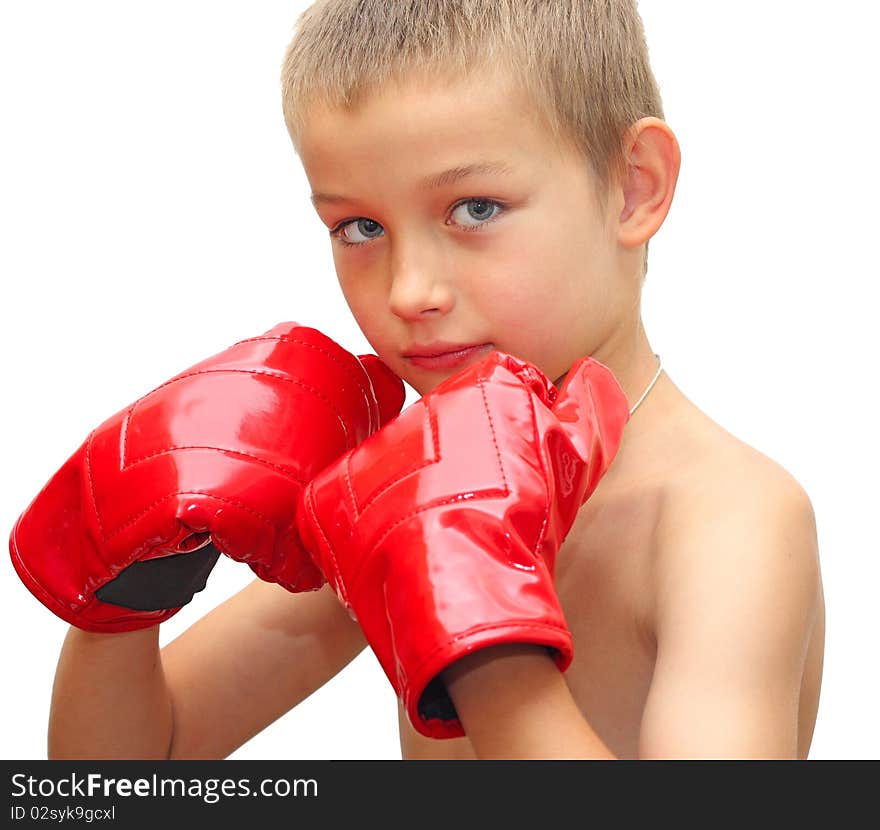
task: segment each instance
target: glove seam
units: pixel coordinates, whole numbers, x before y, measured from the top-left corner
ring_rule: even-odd
[[[309,348],[322,354],[339,367],[349,378],[353,380],[367,400],[370,425],[370,432],[373,432],[372,426],[374,410],[370,405],[370,397],[367,393],[372,392],[372,402],[376,404],[375,413],[378,419],[378,404],[372,382],[366,369],[358,358],[337,344],[333,343],[357,364],[364,374],[359,375],[352,371],[352,367],[348,365],[335,354],[328,350],[307,340],[283,335],[277,336],[262,336],[250,338],[240,341],[236,345],[254,342],[272,341],[288,343]],[[311,327],[298,327],[309,329],[321,337],[330,340],[322,332]],[[346,426],[347,449],[354,445],[349,443],[348,430]],[[367,377],[368,383],[365,383],[364,373]],[[335,410],[335,407],[329,404]]]
[[[112,533],[106,534],[101,526],[102,541],[109,542],[112,538],[125,530],[145,516],[161,503],[169,499],[184,496],[199,495],[235,506],[249,513],[269,527],[273,527],[271,519],[246,504],[237,500],[223,497],[210,492],[197,490],[189,490],[170,493],[163,496],[137,514],[126,519],[124,523],[113,529]]]
[[[510,490],[505,473],[502,459],[498,444],[494,423],[490,409],[485,389],[486,383],[485,378],[478,378],[478,383],[483,401],[484,409],[488,418],[490,431],[495,449],[499,469],[504,486],[504,490],[506,494],[510,492]]]
[[[439,497],[398,518],[393,524],[377,531],[378,539],[361,558],[356,571],[352,574],[349,582],[352,593],[356,593],[359,576],[386,538],[400,525],[418,514],[446,504],[453,504],[460,500],[458,494]],[[347,456],[344,474],[353,503],[356,518],[364,512],[370,504],[405,478],[432,463],[441,463],[442,457],[439,446],[439,437],[432,411],[428,405],[424,405],[436,458],[430,462],[425,462],[398,476],[389,484],[372,496],[359,512],[351,484],[350,463],[353,453]],[[484,409],[488,422],[503,488],[496,487],[473,494],[473,501],[483,499],[508,497],[511,491],[506,474],[486,393],[486,380],[478,377],[477,382],[481,395]],[[533,558],[537,546],[531,550]],[[534,419],[533,428],[537,434]]]
[[[317,529],[322,542],[328,553],[332,564],[334,580],[334,590],[347,607],[351,607],[349,596],[338,562],[335,549],[326,534],[315,509],[314,500],[314,494],[311,484],[304,490],[304,502],[313,528]],[[322,562],[316,562],[320,571]]]
[[[545,497],[543,521],[532,550],[532,556],[543,561],[543,557],[539,556],[538,552],[544,540],[548,526],[552,495],[549,480],[549,465],[544,444],[540,437],[538,427],[534,396],[529,390],[525,389],[529,402],[533,432],[533,441],[537,451],[539,462],[541,466],[542,479],[545,489]]]
[[[346,480],[349,485],[354,513],[356,520],[369,508],[371,504],[406,478],[430,465],[440,463],[443,459],[440,451],[438,431],[435,426],[436,420],[430,406],[423,401],[421,401],[414,405],[420,405],[424,412],[423,419],[427,421],[428,426],[431,436],[434,453],[433,457],[429,458],[397,475],[393,480],[371,494],[363,504],[359,504],[349,482],[351,454],[346,462]]]
[[[333,412],[345,432],[346,450],[353,447],[350,425],[346,421],[344,414],[336,407],[334,403],[317,389],[286,373],[265,371],[253,369],[231,368],[214,368],[185,373],[177,376],[155,387],[152,391],[138,399],[128,408],[121,428],[124,432],[123,445],[123,470],[131,465],[126,461],[128,453],[127,447],[128,423],[132,418],[135,411],[143,402],[164,388],[187,379],[203,375],[227,373],[228,374],[241,374],[268,377],[300,387],[313,395],[320,400]],[[143,459],[135,459],[134,464]]]
[[[344,477],[347,491],[351,501],[351,507],[354,517],[353,521],[357,522],[360,516],[361,511],[359,509],[358,502],[353,488],[351,470],[351,464],[353,453],[348,453],[345,455],[344,470]]]
[[[95,508],[95,514],[98,520],[103,543],[108,544],[111,539],[141,519],[163,502],[178,496],[201,495],[211,499],[235,506],[251,514],[266,526],[272,529],[273,525],[270,519],[247,505],[235,500],[226,498],[202,491],[184,491],[168,494],[154,502],[138,514],[114,530],[109,536],[105,535],[98,511]],[[142,556],[143,551],[136,548],[131,551],[128,556],[118,562],[108,563],[96,548],[95,553],[101,561],[105,569],[105,574],[96,578],[93,593],[113,579]],[[212,531],[212,538],[216,545],[225,555],[229,555],[229,546],[218,537],[216,531]],[[93,595],[90,602],[98,602]],[[161,546],[157,544],[153,548]]]
[[[604,446],[599,439],[601,431],[601,411],[596,400],[592,384],[588,382],[584,384],[590,399],[592,417],[586,420],[590,427],[589,444],[587,448],[586,473],[583,477],[585,484],[584,493],[586,493],[597,471],[607,469],[603,452]],[[580,456],[575,445],[574,449],[576,456]],[[597,428],[592,427],[598,424]]]
[[[392,412],[396,407],[396,414],[392,414],[388,421],[399,415],[405,399],[405,394],[401,378],[375,354],[360,354],[356,356],[369,380],[370,406],[368,407],[369,413],[369,434],[371,435],[383,426],[383,407],[379,400],[379,395],[374,375],[374,371],[385,376],[388,383],[395,386],[398,392],[403,392],[403,397],[399,406],[391,407]],[[387,401],[389,396],[382,394],[383,401]]]
[[[297,476],[292,470],[255,454],[240,450],[236,450],[213,446],[203,445],[172,445],[127,463],[122,467],[122,471],[131,469],[137,465],[167,453],[176,451],[195,450],[211,450],[220,452],[226,455],[239,456],[269,467],[279,473],[301,485],[307,483],[308,479]]]
[[[351,379],[355,381],[362,390],[366,390],[363,376],[359,377],[351,371],[351,367],[346,365],[339,357],[326,349],[309,341],[283,335],[277,336],[259,336],[238,341],[230,350],[241,344],[256,342],[269,342],[273,341],[289,343],[310,348],[324,355],[342,369]],[[326,337],[323,333],[315,329],[310,329],[322,337]],[[345,351],[342,346],[337,345],[340,350]],[[353,360],[359,362],[357,358],[352,355]]]

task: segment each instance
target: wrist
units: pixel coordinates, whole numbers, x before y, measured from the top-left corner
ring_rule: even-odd
[[[509,697],[522,681],[532,686],[537,682],[544,683],[558,679],[560,672],[549,651],[543,646],[537,644],[516,642],[495,644],[469,653],[461,657],[443,671],[442,678],[454,701],[475,696],[478,690],[481,696],[492,697],[496,695],[499,701]]]
[[[123,652],[129,652],[133,653],[139,649],[151,649],[158,648],[160,625],[156,624],[152,626],[126,631],[96,631],[80,628],[74,625],[70,626],[65,639],[79,648],[95,651],[100,650],[107,652],[117,649]]]
[[[467,736],[479,758],[538,759],[571,758],[612,759],[613,755],[582,716],[573,698],[562,673],[547,650],[533,644],[511,643],[490,647],[463,657],[445,671],[442,676]]]
[[[426,624],[413,626],[412,630],[422,632],[422,636],[412,640],[404,634],[395,637],[395,654],[400,672],[406,679],[401,695],[411,722],[417,730],[433,738],[458,737],[466,733],[448,689],[448,683],[458,681],[462,686],[499,687],[499,693],[508,682],[516,684],[516,679],[508,679],[509,673],[521,670],[518,662],[510,663],[518,657],[531,657],[547,664],[557,677],[569,664],[572,657],[571,635],[561,619],[498,620],[493,624],[480,623],[458,632],[434,631],[434,638],[424,636],[432,629]],[[528,659],[521,669],[529,672]]]

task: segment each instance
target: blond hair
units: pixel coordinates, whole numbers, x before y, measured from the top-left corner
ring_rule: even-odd
[[[628,167],[624,142],[628,129],[643,116],[664,117],[659,89],[650,66],[643,25],[634,0],[317,0],[300,15],[283,61],[281,78],[283,115],[296,152],[309,106],[317,101],[335,108],[352,108],[388,81],[399,82],[417,75],[452,82],[480,70],[500,68],[517,86],[558,141],[574,145],[589,165],[596,183],[596,196],[604,214],[610,186],[623,180]],[[644,272],[648,268],[646,243]]]

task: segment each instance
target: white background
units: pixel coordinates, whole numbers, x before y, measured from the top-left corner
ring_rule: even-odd
[[[336,283],[326,231],[308,204],[308,184],[286,134],[280,110],[279,68],[296,17],[308,3],[187,0],[141,2],[6,0],[0,4],[0,302],[3,374],[1,530],[7,534],[20,511],[94,426],[180,369],[288,318],[320,327],[351,351],[368,350]],[[876,43],[870,3],[768,2],[706,3],[699,0],[642,0],[640,6],[668,120],[682,147],[682,168],[671,213],[652,243],[643,305],[647,334],[673,380],[714,420],[788,469],[808,491],[817,515],[827,608],[825,675],[811,758],[824,759],[880,757],[880,686],[875,599],[880,588],[878,529],[877,346],[878,261]],[[400,758],[394,696],[370,650],[315,694],[233,754],[233,758]],[[47,713],[56,661],[67,626],[42,607],[19,582],[7,557],[0,563],[4,675],[0,754],[11,759],[45,758]],[[161,629],[163,645],[252,578],[250,569],[222,557],[206,590]]]

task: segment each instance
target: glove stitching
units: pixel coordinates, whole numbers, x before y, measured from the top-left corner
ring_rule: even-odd
[[[439,429],[437,426],[437,415],[435,407],[433,405],[433,398],[429,404],[425,406],[426,416],[432,439],[432,444],[434,452],[434,458],[438,464],[442,458],[442,454],[439,442]]]
[[[399,518],[389,526],[378,531],[380,537],[360,559],[359,566],[350,577],[351,592],[355,592],[359,576],[365,565],[373,556],[387,536],[401,524],[416,515],[430,509],[447,504],[451,504],[460,501],[459,493],[451,496],[439,497]],[[472,499],[503,498],[508,497],[511,491],[506,477],[492,417],[486,393],[486,380],[478,377],[477,384],[480,389],[484,408],[489,425],[503,488],[489,488],[473,494]],[[436,463],[442,460],[439,444],[439,432],[436,428],[432,410],[428,401],[425,405],[425,411],[432,437],[432,442],[437,458]],[[363,506],[362,511],[381,494],[390,489],[404,477],[428,465],[427,461],[401,475],[376,494]],[[345,474],[350,488],[349,471],[347,466]]]
[[[504,486],[504,490],[509,493],[509,486],[504,472],[504,468],[499,448],[493,421],[485,389],[486,385],[486,378],[478,378],[478,385],[480,389],[484,406],[488,420],[499,469]]]
[[[434,452],[434,456],[429,458],[397,475],[394,480],[386,484],[374,492],[362,505],[358,506],[353,491],[349,488],[352,495],[352,502],[357,518],[366,511],[370,505],[405,478],[433,464],[439,463],[442,459],[439,444],[439,435],[436,426],[436,415],[428,404],[420,401],[415,405],[420,405],[424,411],[424,419],[427,423],[431,435]],[[347,466],[347,476],[350,469],[350,456]]]
[[[370,436],[382,427],[382,408],[374,378],[374,371],[384,375],[389,382],[395,384],[400,382],[400,378],[376,355],[368,354],[362,354],[357,357],[369,379],[369,430]],[[400,414],[400,407],[397,407],[397,414]],[[392,414],[390,420],[397,416]]]
[[[313,528],[317,530],[328,553],[332,564],[334,579],[334,590],[347,607],[351,607],[349,596],[343,579],[334,548],[326,534],[316,512],[314,504],[314,494],[311,486],[308,486],[304,493],[304,502]],[[317,563],[320,569],[321,563]]]
[[[173,445],[137,459],[126,464],[123,470],[131,469],[135,466],[170,452],[186,450],[210,450],[233,456],[240,456],[268,467],[301,485],[305,485],[309,479],[300,477],[294,474],[291,469],[249,452],[213,446],[191,445]]]
[[[533,431],[533,440],[541,467],[542,479],[545,489],[544,517],[533,548],[532,553],[534,558],[544,560],[538,553],[548,527],[551,502],[552,498],[550,483],[549,467],[551,466],[546,456],[546,448],[540,438],[538,430],[534,396],[525,389],[529,401]]]
[[[203,495],[216,500],[236,506],[253,515],[271,529],[273,524],[263,515],[244,504],[235,500],[222,497],[203,491],[183,491],[169,494],[156,501],[145,510],[115,530],[108,536],[103,537],[105,542],[136,522],[163,501],[181,495]],[[116,567],[111,567],[104,561],[105,566],[108,570],[108,574],[96,582],[91,593],[91,602],[98,602],[94,595],[96,591],[137,560],[142,551],[136,549]],[[228,547],[217,536],[216,531],[212,531],[212,537],[221,551],[229,556]]]
[[[601,410],[595,396],[595,391],[589,379],[588,368],[594,364],[603,375],[608,372],[607,367],[597,361],[587,358],[579,372],[581,386],[589,400],[589,406],[583,406],[588,415],[584,418],[577,412],[575,421],[585,425],[586,437],[582,444],[574,441],[561,426],[562,430],[575,458],[583,465],[584,471],[580,476],[579,495],[580,507],[587,501],[606,468],[602,440]],[[570,424],[575,422],[566,421]]]
[[[105,542],[107,538],[102,518],[98,505],[95,489],[92,471],[91,456],[92,444],[95,433],[93,430],[88,436],[85,456],[87,477],[88,477],[90,494],[92,502],[92,509],[98,524],[99,531],[102,537]],[[100,556],[100,553],[96,548],[95,553],[101,561],[105,568],[109,570],[111,566],[104,557]],[[82,583],[82,574],[80,574],[80,583]]]
[[[341,360],[339,356],[318,345],[308,341],[284,336],[262,337],[246,338],[238,342],[231,349],[238,345],[254,342],[270,341],[284,342],[313,349],[326,357],[340,368],[352,380],[360,387],[361,391],[365,393],[368,387],[364,383],[364,378],[353,373],[350,366]],[[352,356],[353,360],[363,367],[356,357]],[[368,385],[372,389],[372,382]]]
[[[600,439],[601,430],[600,409],[595,396],[593,387],[590,382],[585,385],[591,404],[591,413],[592,417],[587,420],[591,430],[588,452],[586,462],[587,468],[586,485],[584,503],[592,492],[588,489],[596,473],[597,465],[601,476],[610,464],[606,464],[606,460],[604,456],[604,446]],[[598,429],[592,429],[596,423],[600,424]],[[609,370],[600,364],[602,369]]]
[[[100,517],[96,510],[103,541],[108,544],[113,536],[117,535],[155,508],[159,503],[180,495],[203,495],[216,500],[236,506],[253,515],[271,529],[273,525],[268,518],[239,501],[222,497],[203,491],[184,491],[169,494],[155,501],[144,510],[114,530],[108,535],[101,524]],[[142,551],[135,549],[131,555],[115,566],[111,566],[102,558],[103,563],[108,572],[104,578],[99,578],[93,587],[91,602],[98,602],[94,597],[94,592],[108,582],[138,559]],[[226,553],[221,542],[218,547]],[[216,542],[216,534],[212,532]]]
[[[351,508],[353,512],[353,522],[357,522],[360,514],[357,499],[354,492],[352,481],[351,464],[353,453],[346,453],[344,461],[344,466],[343,475],[350,500]]]
[[[351,469],[351,463],[354,452],[346,454],[344,461],[343,475],[350,500],[354,518],[350,524],[353,529],[360,515],[357,500],[353,489]],[[337,592],[347,607],[353,607],[349,599],[349,593],[346,589],[341,570],[334,548],[330,544],[319,523],[322,536],[327,543],[330,551],[333,567],[338,588]],[[371,558],[372,551],[360,560],[360,567],[355,571],[352,584],[355,584],[356,579],[366,560]],[[310,511],[317,522],[316,516],[310,501],[309,505]],[[381,493],[393,486],[389,484],[379,492]],[[375,494],[367,503],[364,508],[377,497]]]
[[[313,394],[324,403],[333,411],[341,425],[345,434],[346,450],[353,446],[349,427],[344,416],[332,401],[315,388],[295,378],[273,372],[247,369],[221,369],[208,369],[180,375],[162,384],[132,404],[127,413],[124,426],[123,467],[128,466],[126,459],[128,454],[127,445],[128,432],[127,423],[133,416],[134,411],[143,401],[170,384],[201,375],[222,373],[247,374],[269,377],[298,386]]]
[[[107,534],[102,527],[103,541],[108,542],[115,536],[122,532],[150,512],[161,503],[177,496],[202,495],[218,501],[238,507],[254,516],[269,527],[274,527],[271,519],[241,501],[220,496],[210,492],[201,490],[188,490],[169,493],[155,501],[136,515],[131,516],[123,523]]]

